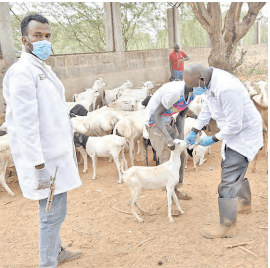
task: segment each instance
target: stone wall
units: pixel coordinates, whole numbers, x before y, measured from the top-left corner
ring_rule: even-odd
[[[98,53],[51,56],[47,61],[57,75],[63,83],[66,89],[66,98],[69,102],[73,94],[84,91],[84,89],[92,87],[95,80],[101,76],[107,84],[106,89],[111,89],[120,85],[126,80],[130,80],[134,85],[134,87],[140,87],[141,83],[149,80],[158,83],[163,83],[169,80],[170,74],[169,63],[168,59],[169,55],[172,50],[168,49],[162,49],[158,50],[133,51],[129,52],[112,52]],[[246,71],[259,61],[261,68],[268,68],[268,45],[250,45],[242,47],[248,50],[243,67]],[[208,67],[208,56],[210,52],[210,48],[181,48],[190,58],[186,65],[196,61]],[[7,67],[4,61],[0,59],[0,92],[2,92],[2,80]],[[2,94],[0,94],[0,113],[4,107]]]

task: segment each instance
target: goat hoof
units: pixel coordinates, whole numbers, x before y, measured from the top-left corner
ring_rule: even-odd
[[[13,193],[9,194],[13,197],[17,196]]]
[[[87,171],[88,170],[83,170],[82,174],[83,173],[84,175]]]
[[[174,219],[172,218],[170,218],[169,222],[173,223],[174,221]]]
[[[183,210],[181,211],[180,212],[181,215],[185,213]]]
[[[96,177],[91,178],[94,180],[96,180]]]
[[[117,182],[120,184],[123,182],[121,180]]]
[[[144,220],[140,218],[137,220],[141,223],[145,221]]]

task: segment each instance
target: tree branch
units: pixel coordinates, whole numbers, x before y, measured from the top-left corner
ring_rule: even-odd
[[[196,5],[194,4],[196,3],[191,2],[187,3],[189,4],[193,11],[193,12],[195,15],[197,19],[208,33],[210,32],[210,25],[208,21],[200,14]]]

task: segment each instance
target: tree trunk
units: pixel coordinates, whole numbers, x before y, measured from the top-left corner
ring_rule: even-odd
[[[236,62],[235,54],[238,41],[243,38],[252,26],[260,10],[266,3],[256,2],[248,3],[249,10],[244,18],[240,21],[241,8],[243,3],[237,2],[232,2],[228,11],[227,11],[223,28],[222,25],[222,16],[220,7],[220,3],[214,2],[209,2],[206,9],[204,2],[193,3],[189,3],[197,19],[208,33],[211,43],[211,51],[208,60],[209,66],[211,66],[225,70],[232,73],[235,69],[243,63],[244,57],[247,51],[242,50],[241,53],[240,59]]]

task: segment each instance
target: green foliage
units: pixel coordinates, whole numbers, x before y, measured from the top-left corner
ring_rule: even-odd
[[[54,54],[88,53],[93,52],[101,52],[107,50],[106,42],[105,19],[103,3],[87,2],[43,2],[33,3],[13,2],[10,12],[15,45],[18,52],[22,51],[20,26],[21,20],[27,15],[33,13],[40,13],[49,19],[52,33],[52,41]],[[167,9],[170,7],[167,2],[120,2],[123,45],[125,51],[168,48],[168,40]],[[206,32],[194,15],[188,3],[182,2],[179,8],[180,20],[181,42],[182,47],[206,47],[207,37]],[[268,21],[264,19],[261,24],[261,43],[268,43]],[[244,38],[244,44],[253,44],[253,26]],[[227,11],[223,11],[223,22]],[[222,8],[228,10],[229,5]],[[246,14],[243,11],[241,18]]]
[[[180,22],[181,42],[181,46],[184,47],[206,47],[207,45],[207,33],[200,23],[196,18],[194,15],[192,10],[188,4],[189,3],[184,3],[180,6],[179,10],[180,14]]]

